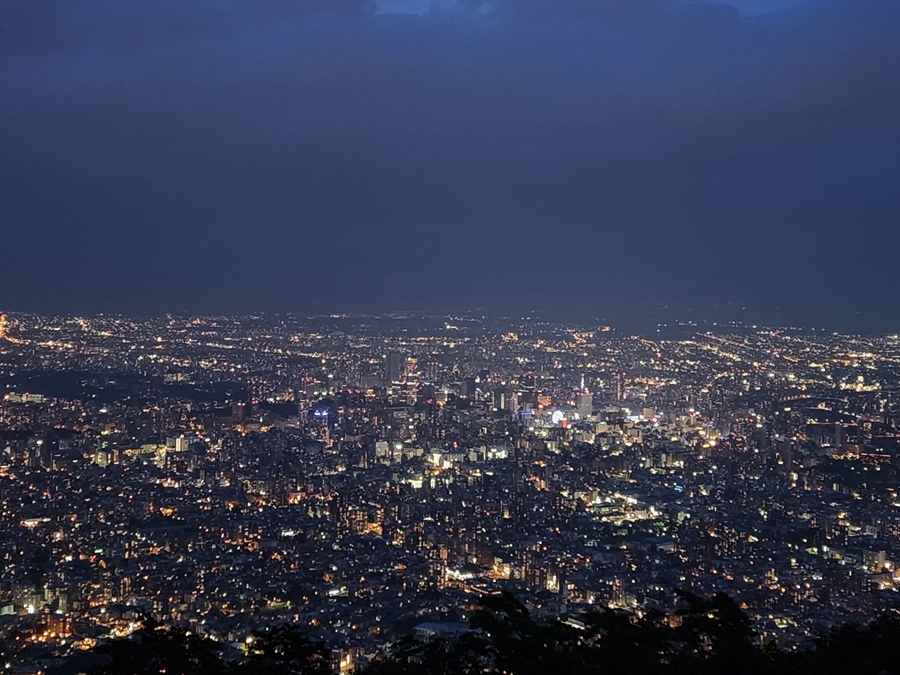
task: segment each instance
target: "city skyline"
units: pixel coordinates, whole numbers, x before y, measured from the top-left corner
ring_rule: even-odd
[[[680,2],[662,0],[468,1],[231,2],[226,8],[178,3],[50,2],[5,2],[0,38],[0,219],[4,253],[0,303],[7,310],[64,313],[384,312],[404,307],[443,313],[477,307],[502,315],[538,311],[561,320],[588,317],[631,326],[682,319],[816,326],[838,331],[886,333],[900,329],[889,308],[900,302],[900,286],[893,277],[900,195],[895,187],[900,151],[900,7],[875,0]]]
[[[817,333],[848,336],[881,337],[895,337],[899,331],[835,330],[829,326],[730,319],[724,314],[717,319],[698,317],[691,309],[679,314],[667,306],[666,311],[629,322],[616,323],[603,317],[554,313],[535,310],[509,313],[496,312],[483,308],[461,308],[457,311],[426,311],[408,308],[389,311],[326,311],[305,313],[288,311],[194,312],[185,310],[158,312],[132,312],[104,311],[59,313],[9,310],[0,311],[0,339],[7,338],[11,327],[46,320],[66,320],[77,323],[97,321],[214,321],[220,319],[230,321],[256,320],[294,323],[334,321],[336,326],[344,325],[352,332],[362,327],[367,331],[395,323],[427,321],[440,323],[459,321],[490,325],[500,325],[506,322],[533,321],[545,325],[567,326],[572,330],[609,332],[618,336],[660,337],[673,340],[684,339],[704,331],[749,333],[771,331],[813,335]]]
[[[751,648],[789,661],[839,625],[895,615],[900,601],[900,335],[864,336],[773,327],[681,326],[678,335],[636,336],[603,325],[585,326],[533,317],[433,316],[62,316],[0,313],[0,660],[25,673],[84,670],[110,654],[133,655],[157,622],[170,636],[195,634],[221,655],[215,665],[197,672],[175,665],[166,672],[234,673],[252,665],[257,634],[273,627],[316,639],[335,673],[365,672],[388,653],[405,661],[404,645],[425,650],[433,636],[457,637],[479,622],[479,606],[513,595],[540,624],[578,632],[606,607],[627,626],[665,624],[678,639],[687,597],[719,607],[725,597]],[[508,672],[497,654],[482,646],[489,672]],[[887,662],[890,652],[875,648],[866,655]]]

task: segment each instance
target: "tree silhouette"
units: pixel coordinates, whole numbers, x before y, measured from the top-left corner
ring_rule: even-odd
[[[664,623],[665,617],[661,612],[652,612],[636,620],[627,614],[609,609],[603,611],[586,614],[583,618],[586,628],[588,649],[590,653],[586,660],[595,667],[592,672],[602,672],[611,675],[630,673],[645,673],[649,675],[659,672],[668,672],[668,665],[674,652],[672,630]]]
[[[862,673],[875,675],[900,673],[900,614],[893,612],[885,612],[866,625],[852,624],[844,625],[817,639],[814,652],[803,656],[803,662],[807,669],[801,672],[816,673],[816,675],[829,675],[833,673]]]
[[[284,624],[270,626],[252,632],[248,640],[248,656],[247,660],[233,668],[232,672],[238,675],[266,675],[276,673],[283,675],[330,675],[333,671],[331,664],[331,652],[323,643],[309,640],[297,626]]]
[[[365,670],[366,675],[473,675],[485,672],[490,662],[485,641],[480,636],[468,634],[452,641],[440,639],[434,639],[423,641],[407,636],[396,642],[388,653],[374,660]]]
[[[538,622],[524,605],[508,592],[484,597],[470,624],[472,630],[455,640],[402,638],[362,670],[362,675],[543,675],[557,673],[568,675],[780,675],[883,675],[900,672],[900,613],[882,613],[866,625],[848,624],[818,638],[810,650],[795,652],[782,651],[772,645],[760,647],[748,617],[732,599],[722,593],[706,598],[682,591],[674,614],[652,611],[640,616],[610,609],[586,613],[577,628],[559,621]],[[92,675],[327,675],[333,672],[331,652],[323,643],[310,640],[296,625],[271,625],[251,633],[246,657],[226,664],[217,643],[180,628],[167,628],[144,616],[141,627],[128,638],[103,643],[92,652],[104,662],[85,671]]]
[[[126,639],[113,640],[97,647],[94,652],[106,659],[106,663],[89,668],[88,675],[158,675],[162,673],[169,675],[207,675],[225,672],[218,643],[183,629],[162,627],[154,620],[146,616],[141,619],[142,626]]]

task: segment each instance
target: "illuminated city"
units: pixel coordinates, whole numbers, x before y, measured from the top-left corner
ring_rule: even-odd
[[[534,317],[491,319],[480,316],[368,316],[66,317],[8,314],[0,347],[0,458],[4,565],[0,601],[4,658],[32,662],[90,648],[107,637],[128,635],[142,611],[227,644],[240,645],[260,622],[286,620],[303,625],[340,652],[346,668],[367,663],[388,643],[419,626],[463,624],[482,596],[510,588],[543,618],[565,617],[601,604],[635,613],[673,609],[673,589],[728,593],[746,610],[760,636],[785,646],[801,643],[819,631],[900,603],[900,428],[900,336],[867,337],[759,326],[660,327],[682,336],[648,338],[622,334],[609,326],[551,324]]]

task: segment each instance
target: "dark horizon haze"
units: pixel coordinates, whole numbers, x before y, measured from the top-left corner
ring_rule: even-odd
[[[900,288],[894,267],[900,239],[900,6],[895,0],[735,0],[720,3],[671,0],[228,0],[222,3],[8,0],[0,6],[0,311],[87,313],[378,312],[410,308],[437,312],[479,307],[499,313],[538,311],[562,318],[593,317],[634,324],[689,318],[816,326],[851,332],[900,330]]]

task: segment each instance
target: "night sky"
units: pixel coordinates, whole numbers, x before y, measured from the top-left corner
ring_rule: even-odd
[[[48,312],[169,312],[456,310],[479,307],[504,314],[538,309],[553,316],[637,323],[679,317],[731,319],[822,326],[837,330],[900,330],[900,4],[897,0],[743,0],[719,4],[660,0],[301,0],[0,0],[0,310]]]

